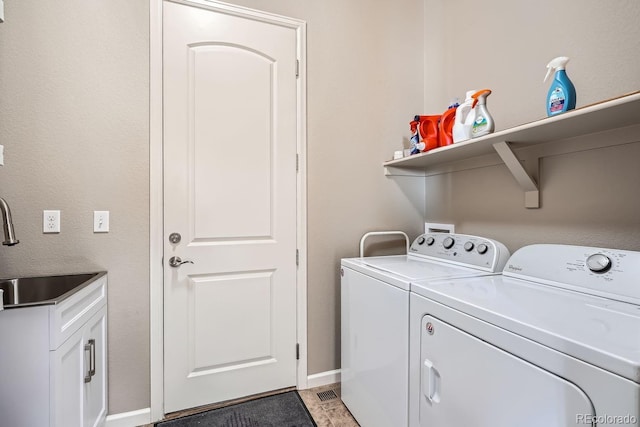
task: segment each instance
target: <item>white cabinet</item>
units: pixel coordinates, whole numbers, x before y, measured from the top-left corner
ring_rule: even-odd
[[[51,374],[52,418],[54,426],[74,426],[95,427],[103,424],[106,414],[106,316],[106,305],[92,317],[81,329],[76,332],[56,350],[51,352]]]
[[[91,283],[57,304],[9,309],[0,312],[0,424],[15,427],[49,426],[54,427],[96,427],[104,425],[107,411],[107,303],[106,293],[107,277],[105,273]]]

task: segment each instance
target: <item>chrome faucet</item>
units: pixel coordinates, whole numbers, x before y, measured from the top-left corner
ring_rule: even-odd
[[[4,231],[5,242],[4,240],[1,244],[8,246],[12,246],[17,244],[20,242],[15,237],[14,227],[13,226],[10,208],[4,199],[0,197],[0,211],[2,216]]]

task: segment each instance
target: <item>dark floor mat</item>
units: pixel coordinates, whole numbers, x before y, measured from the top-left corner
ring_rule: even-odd
[[[156,427],[317,427],[297,392],[292,391],[276,395],[265,397],[254,400],[201,413],[189,416],[157,423]]]

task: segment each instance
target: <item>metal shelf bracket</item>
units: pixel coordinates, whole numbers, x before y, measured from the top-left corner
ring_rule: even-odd
[[[501,142],[493,143],[493,147],[523,190],[525,198],[525,208],[540,208],[539,189],[537,183],[525,169],[520,161],[513,152],[508,142],[505,141]],[[531,170],[535,171],[537,176],[538,161],[534,161],[535,165],[528,165]]]

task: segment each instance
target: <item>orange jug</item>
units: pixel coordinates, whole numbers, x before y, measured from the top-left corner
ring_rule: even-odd
[[[453,137],[452,133],[453,127],[455,120],[457,107],[451,107],[446,110],[442,115],[439,125],[439,146],[445,146],[449,145],[453,143]]]
[[[421,138],[425,144],[424,152],[438,147],[439,140],[438,135],[439,122],[441,117],[440,115],[430,115],[428,116],[416,116],[414,120],[418,121],[418,127],[419,133]]]

